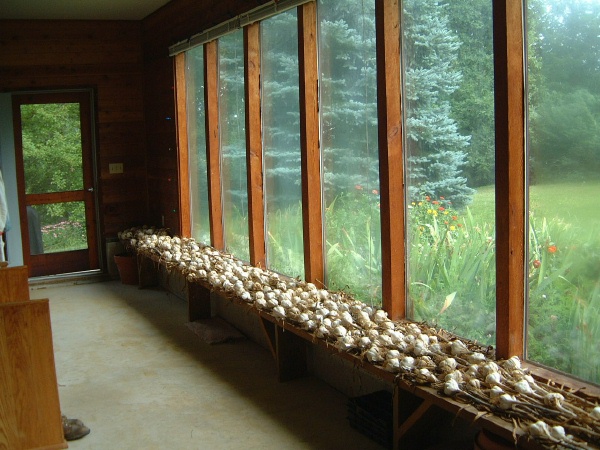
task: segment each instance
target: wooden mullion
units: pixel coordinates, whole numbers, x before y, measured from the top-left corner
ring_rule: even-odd
[[[188,139],[187,116],[186,71],[186,53],[180,53],[174,57],[175,91],[176,121],[178,156],[179,204],[180,234],[183,236],[191,236],[191,226],[189,168],[189,154]]]
[[[249,239],[250,263],[255,266],[266,267],[266,256],[264,218],[263,169],[261,107],[260,77],[261,71],[260,23],[254,23],[244,28],[244,49],[246,112],[245,116],[246,124],[247,170],[247,181],[249,220]]]
[[[495,132],[496,154],[496,259],[497,266],[496,309],[496,352],[498,358],[507,358],[513,355],[523,356],[524,349],[525,261],[525,156],[524,79],[523,15],[521,2],[504,0],[494,2],[493,8],[494,24],[494,60],[496,121]]]
[[[219,97],[218,93],[219,81],[219,73],[217,41],[212,41],[204,45],[204,66],[206,118],[206,136],[209,204],[210,226],[211,242],[212,246],[220,250],[224,250],[224,239],[222,213],[220,146],[219,115]]]
[[[316,2],[311,2],[298,7],[299,65],[300,93],[300,127],[301,149],[303,228],[305,279],[310,282],[323,284],[324,279],[323,218],[321,192],[321,168],[318,99],[317,21]]]
[[[404,242],[404,216],[401,212],[405,210],[403,192],[403,158],[401,104],[400,45],[400,12],[398,0],[376,0],[377,58],[378,126],[379,152],[381,235],[382,259],[382,286],[383,308],[393,320],[406,317],[405,297],[406,289],[405,283],[406,253]]]

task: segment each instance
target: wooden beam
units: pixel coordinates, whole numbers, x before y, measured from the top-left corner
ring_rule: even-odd
[[[299,65],[300,93],[300,127],[301,149],[303,228],[305,276],[307,281],[322,285],[324,280],[323,218],[321,194],[321,168],[318,99],[317,19],[316,2],[311,2],[298,7]]]
[[[401,110],[400,40],[400,12],[398,0],[376,0],[377,65],[378,125],[380,188],[381,237],[382,255],[382,290],[383,308],[393,320],[406,317],[406,287],[405,282],[406,260],[404,216],[401,212],[405,211],[403,191],[404,180],[403,175],[402,123]]]
[[[186,53],[180,53],[174,57],[175,97],[177,141],[178,167],[178,187],[180,232],[179,234],[183,236],[191,236],[190,190],[189,187],[189,153],[188,140],[187,117],[186,73]]]
[[[249,221],[249,240],[250,264],[259,267],[266,267],[266,257],[264,215],[263,172],[261,102],[260,82],[261,68],[260,23],[254,23],[244,28],[244,47],[246,115],[247,178]]]
[[[525,261],[525,177],[524,58],[522,27],[523,14],[521,2],[502,0],[493,3],[494,28],[494,59],[496,122],[495,132],[496,148],[496,262],[497,266],[496,309],[496,352],[498,358],[507,358],[513,355],[523,356],[524,349]]]
[[[210,223],[211,245],[217,249],[224,250],[224,241],[222,211],[220,147],[219,114],[219,68],[217,40],[204,44],[204,66],[206,118],[206,135],[208,182],[208,190]]]

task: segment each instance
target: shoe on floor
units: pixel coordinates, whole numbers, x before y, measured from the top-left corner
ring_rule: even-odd
[[[80,439],[90,433],[90,429],[83,424],[83,422],[78,419],[70,419],[63,415],[62,414],[62,419],[63,433],[66,440],[69,441]]]

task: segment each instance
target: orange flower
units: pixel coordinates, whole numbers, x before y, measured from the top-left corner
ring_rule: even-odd
[[[556,245],[550,245],[547,250],[548,250],[548,252],[552,254],[555,253],[556,253],[557,249]]]
[[[440,195],[440,200],[445,200],[445,197],[441,196]]]
[[[437,209],[440,211],[444,211],[445,209],[445,208],[441,206]]]
[[[355,189],[357,190],[361,190],[363,189],[362,185],[357,184],[356,186],[355,184]]]
[[[433,200],[435,201],[430,202],[435,205],[439,204],[439,201]]]
[[[429,201],[430,199],[429,195],[428,197],[427,195],[425,198],[426,201]]]
[[[372,190],[372,194],[377,195],[379,194],[378,190],[374,189]]]
[[[455,214],[453,217],[452,215],[452,220],[456,220],[454,221],[458,220],[458,218]]]

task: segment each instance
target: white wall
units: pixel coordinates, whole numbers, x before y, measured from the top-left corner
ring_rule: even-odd
[[[12,108],[11,94],[0,94],[0,164],[5,185],[8,205],[10,223],[11,227],[6,234],[8,262],[10,266],[18,266],[23,264],[23,260],[19,214],[14,143],[13,131]]]

